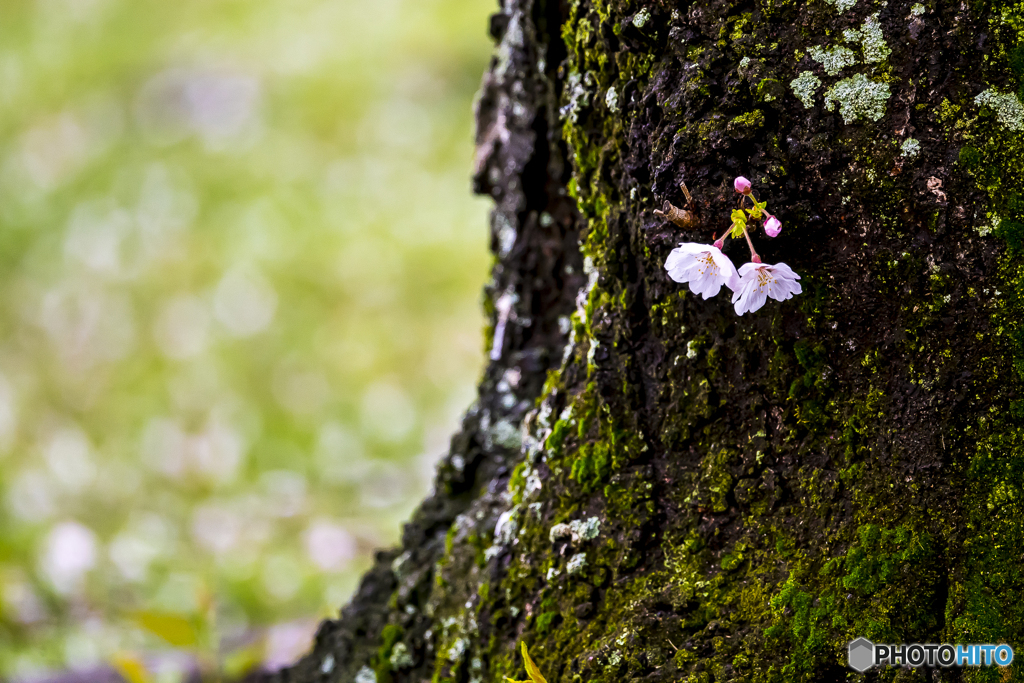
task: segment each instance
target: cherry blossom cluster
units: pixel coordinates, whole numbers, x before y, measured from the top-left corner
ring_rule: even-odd
[[[682,243],[670,253],[665,263],[665,269],[673,280],[680,283],[688,283],[691,291],[707,299],[718,294],[724,285],[732,291],[732,302],[738,315],[759,310],[769,298],[784,301],[801,292],[800,277],[786,263],[764,264],[755,250],[749,232],[760,226],[770,238],[781,233],[782,223],[766,209],[767,202],[758,202],[752,191],[750,181],[742,176],[735,179],[734,188],[740,196],[738,208],[731,213],[732,223],[727,232],[712,245],[696,243]],[[745,238],[751,254],[751,261],[738,269],[722,251],[727,238],[741,236]]]

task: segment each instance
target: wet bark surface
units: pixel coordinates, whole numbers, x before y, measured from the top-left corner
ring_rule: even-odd
[[[1015,170],[1022,156],[1023,7],[1010,3],[731,2],[657,3],[507,0],[490,21],[497,48],[479,96],[474,188],[495,198],[491,227],[495,266],[486,290],[490,359],[478,395],[438,472],[435,488],[405,528],[401,547],[382,552],[338,620],[323,622],[310,655],[266,680],[377,683],[426,680],[471,683],[523,677],[516,644],[523,641],[549,680],[846,680],[846,642],[1024,642],[1022,399],[1024,357],[1018,255],[1024,241],[1024,183]],[[746,175],[784,225],[779,238],[754,237],[765,263],[785,262],[801,275],[802,294],[739,317],[725,293],[706,301],[665,276],[664,259],[679,242],[710,242],[728,227],[736,175]],[[1011,680],[1017,671],[875,669],[866,679]],[[654,213],[667,201],[682,207],[681,181],[692,191],[695,222],[683,229]],[[741,239],[725,247],[737,265],[748,259]]]

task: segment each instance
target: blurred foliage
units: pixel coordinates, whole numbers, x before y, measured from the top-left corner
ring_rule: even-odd
[[[47,669],[114,664],[131,680],[176,680],[205,656],[216,666],[282,665],[308,646],[317,618],[337,613],[376,547],[396,541],[403,520],[428,487],[434,462],[469,401],[482,356],[478,293],[487,271],[485,201],[470,196],[471,102],[490,51],[484,28],[493,0],[5,0],[0,25],[0,677],[22,678]]]

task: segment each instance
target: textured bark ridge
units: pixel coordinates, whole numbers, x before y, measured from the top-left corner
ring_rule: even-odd
[[[1021,252],[1024,247],[1024,45],[1024,5],[1007,2],[923,3],[873,0],[641,3],[612,0],[506,0],[490,26],[498,45],[479,100],[475,186],[496,199],[491,228],[496,262],[487,294],[491,358],[475,403],[440,468],[435,489],[405,529],[402,548],[382,553],[339,620],[323,623],[313,652],[275,681],[482,683],[524,677],[516,646],[523,640],[549,681],[846,680],[845,643],[861,635],[877,642],[1005,642],[1024,649],[1024,341]],[[781,237],[758,242],[765,262],[784,261],[803,276],[804,294],[737,318],[725,294],[707,302],[667,279],[661,264],[678,241],[709,241],[727,227],[734,175],[746,175],[784,223]],[[1024,678],[1014,670],[872,671],[874,679],[1001,680]],[[681,206],[680,181],[693,191],[697,223],[686,231],[654,216],[665,199]],[[738,264],[746,259],[742,242],[726,247]]]

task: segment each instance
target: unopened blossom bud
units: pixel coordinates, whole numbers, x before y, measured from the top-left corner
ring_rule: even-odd
[[[740,176],[734,180],[734,187],[737,192],[745,195],[751,193],[751,182],[744,177]]]
[[[770,237],[776,237],[781,231],[782,223],[774,216],[769,216],[764,225],[765,232]]]

